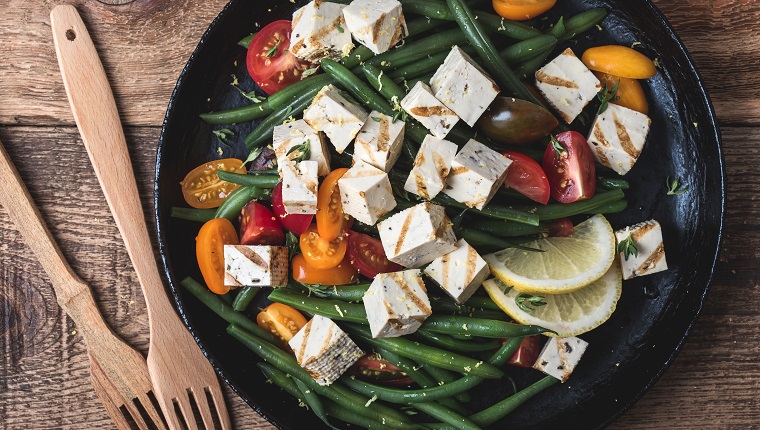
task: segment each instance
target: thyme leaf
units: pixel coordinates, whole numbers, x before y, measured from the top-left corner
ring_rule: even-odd
[[[638,255],[638,250],[636,244],[633,239],[631,233],[629,232],[628,236],[617,244],[617,252],[623,254],[625,260],[627,261],[632,254],[636,258]]]

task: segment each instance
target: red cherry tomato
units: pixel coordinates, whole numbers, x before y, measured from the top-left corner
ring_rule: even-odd
[[[240,245],[280,245],[284,244],[285,238],[282,228],[276,218],[272,211],[265,206],[255,201],[251,201],[242,209],[240,217]]]
[[[350,231],[348,236],[347,255],[351,265],[359,271],[363,275],[369,278],[373,278],[380,273],[386,273],[400,271],[403,267],[388,260],[383,247],[381,241],[365,234]]]
[[[526,336],[520,345],[507,362],[508,365],[519,367],[531,368],[537,359],[540,352],[540,341],[539,336]]]
[[[508,170],[505,183],[507,187],[511,188],[537,202],[543,204],[547,204],[550,196],[550,186],[546,175],[542,168],[536,161],[524,154],[514,151],[507,151],[502,154],[513,161]]]
[[[263,91],[270,95],[289,85],[302,79],[303,72],[313,67],[313,65],[296,57],[289,50],[292,25],[290,20],[278,20],[269,24],[259,31],[250,43],[246,60],[247,68],[250,75]]]
[[[546,235],[549,237],[568,237],[572,235],[574,231],[574,227],[571,221],[567,218],[562,218],[553,221],[546,226],[544,230]]]
[[[403,386],[411,384],[414,381],[408,376],[402,370],[386,360],[382,359],[378,354],[367,354],[358,359],[349,370],[350,373],[360,379],[367,381],[384,385]]]
[[[554,140],[547,145],[543,160],[543,169],[548,178],[551,190],[551,196],[560,203],[570,203],[590,198],[594,195],[596,188],[596,177],[594,156],[585,138],[579,133],[571,131],[558,134]]]
[[[305,232],[312,223],[315,215],[291,214],[287,214],[287,213],[282,202],[282,184],[280,181],[273,190],[272,195],[272,209],[282,227],[291,232],[299,236]]]

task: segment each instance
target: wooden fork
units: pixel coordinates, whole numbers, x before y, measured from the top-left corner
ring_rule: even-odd
[[[60,306],[74,321],[88,347],[92,383],[107,412],[119,429],[132,429],[126,414],[128,414],[141,430],[148,430],[147,420],[152,422],[154,428],[165,429],[160,415],[150,399],[152,387],[146,362],[142,355],[118,338],[106,324],[95,303],[90,287],[73,272],[46,226],[39,212],[4,148],[0,142],[0,201],[49,276]],[[139,411],[140,406],[148,415],[144,417]]]
[[[214,406],[223,429],[230,429],[231,425],[220,386],[214,370],[176,314],[164,288],[149,236],[123,131],[111,89],[96,50],[81,19],[73,6],[63,5],[54,8],[51,13],[51,23],[59,65],[73,114],[89,156],[138,277],[147,304],[151,337],[147,363],[157,399],[171,429],[180,429],[182,423],[191,430],[198,429],[191,405],[194,402],[207,429],[214,428],[213,414],[209,405],[209,398]]]

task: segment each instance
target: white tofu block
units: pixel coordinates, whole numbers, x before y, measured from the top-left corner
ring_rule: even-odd
[[[426,289],[419,270],[407,270],[398,272],[378,274],[363,297],[363,301],[373,338],[383,338],[396,337],[414,333],[432,313]]]
[[[428,85],[422,82],[418,82],[401,102],[402,108],[410,115],[417,120],[431,132],[436,138],[444,139],[458,121],[459,116],[437,99]]]
[[[233,288],[248,286],[261,286],[282,287],[288,284],[288,248],[279,246],[224,245],[225,276],[224,281],[225,286]]]
[[[623,274],[623,279],[627,280],[636,277],[655,273],[667,270],[667,264],[665,254],[661,225],[656,220],[650,220],[616,231],[615,233],[618,243],[626,239],[630,234],[632,239],[636,246],[638,252],[638,256],[630,255],[626,261],[623,252],[618,256]]]
[[[576,337],[562,338],[554,337],[550,337],[541,352],[533,367],[538,370],[563,382],[565,382],[576,367],[588,346],[588,342]]]
[[[278,168],[282,182],[282,202],[285,209],[288,214],[316,214],[318,185],[318,163],[315,161],[305,161],[297,162],[283,158],[282,163],[278,163]]]
[[[490,274],[489,266],[483,258],[463,238],[456,243],[457,248],[453,251],[432,261],[425,269],[425,274],[435,281],[438,285],[458,303],[464,303],[470,298]]]
[[[324,58],[329,58],[337,61],[347,54],[353,47],[351,35],[347,28],[343,14],[344,5],[318,0],[314,0],[293,13],[290,52],[302,59],[315,63]]]
[[[304,113],[303,119],[315,130],[324,132],[329,138],[338,153],[343,153],[357,135],[368,118],[368,114],[362,107],[352,103],[345,99],[337,88],[332,85],[323,87],[312,102],[310,106]]]
[[[472,208],[481,209],[489,202],[499,188],[503,185],[508,167],[512,164],[511,160],[481,143],[471,139],[459,152],[454,159],[443,193],[460,202]]]
[[[434,198],[444,188],[452,163],[457,151],[457,145],[452,142],[436,138],[431,135],[426,135],[414,161],[414,165],[405,183],[404,189],[419,196],[429,200]]]
[[[346,24],[355,39],[372,50],[376,54],[381,54],[389,49],[401,40],[405,23],[401,3],[395,0],[353,0],[343,11]]]
[[[572,123],[590,101],[595,98],[601,88],[601,83],[574,53],[571,49],[567,48],[563,53],[536,72],[536,86],[546,99],[567,123]]]
[[[288,153],[291,149],[302,145],[309,142],[309,156],[308,160],[318,162],[318,176],[327,176],[330,172],[330,157],[325,136],[322,132],[318,132],[312,128],[303,120],[296,121],[276,126],[273,132],[273,147],[278,163],[284,159],[292,159],[298,154],[295,152],[288,155]]]
[[[396,214],[384,220],[378,224],[379,235],[386,255],[389,260],[408,268],[418,268],[456,249],[456,239],[451,222],[447,216],[443,207],[429,202],[424,202]]]
[[[438,69],[431,79],[430,83],[435,96],[469,125],[473,127],[501,90],[495,82],[471,57],[457,46],[454,46],[442,65]]]
[[[365,354],[350,338],[347,334],[343,331],[330,319],[316,314],[306,325],[304,325],[288,343],[294,352],[299,365],[306,370],[317,383],[322,386],[328,386],[336,380],[355,362]]]
[[[634,165],[642,151],[649,131],[651,122],[650,118],[646,115],[619,105],[609,104],[607,109],[595,118],[594,124],[588,138],[589,145],[597,161],[601,164],[611,168],[620,175],[625,175]]]
[[[396,207],[396,202],[387,173],[368,164],[357,160],[354,165],[338,181],[344,213],[365,224],[374,225],[378,219],[386,214]]]
[[[376,111],[372,111],[356,138],[354,150],[354,157],[379,169],[388,172],[398,159],[401,152],[405,129],[405,122],[399,120],[393,122],[393,118]]]

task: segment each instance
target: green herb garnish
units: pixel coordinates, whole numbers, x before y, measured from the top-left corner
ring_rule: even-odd
[[[515,301],[519,308],[524,311],[529,313],[534,311],[536,307],[538,307],[546,305],[545,298],[544,296],[537,296],[525,293],[522,293],[515,297]]]
[[[676,195],[676,196],[684,194],[689,188],[688,184],[685,186],[681,184],[679,179],[675,178],[671,183],[669,176],[666,179],[666,186],[668,190],[667,195]]]
[[[623,240],[618,242],[617,248],[617,252],[623,254],[625,260],[627,261],[632,254],[636,258],[638,255],[638,250],[630,232],[627,237]]]
[[[601,103],[597,113],[601,114],[607,110],[610,102],[618,101],[619,96],[617,96],[618,86],[619,88],[620,80],[609,89],[606,83],[603,88],[597,96]]]
[[[278,39],[273,47],[267,50],[267,52],[265,54],[266,57],[270,57],[270,58],[276,55],[277,52],[281,42],[282,41]]]

